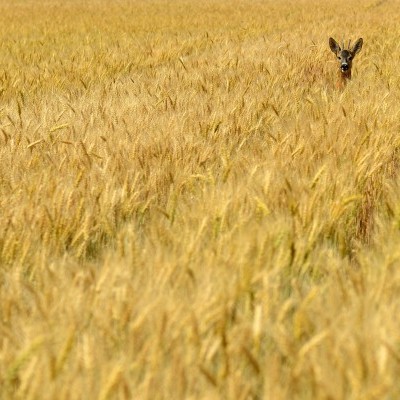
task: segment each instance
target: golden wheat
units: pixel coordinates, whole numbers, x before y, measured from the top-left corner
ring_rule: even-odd
[[[400,299],[400,187],[398,178],[400,135],[398,46],[400,12],[395,2],[385,1],[258,1],[117,1],[92,0],[86,1],[0,1],[0,399],[395,399],[400,397]],[[328,47],[328,36],[347,39],[364,38],[364,48],[353,64],[353,79],[343,91],[336,90],[336,63]]]

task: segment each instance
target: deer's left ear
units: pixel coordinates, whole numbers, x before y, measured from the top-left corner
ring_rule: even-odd
[[[361,51],[363,44],[363,39],[361,38],[359,38],[354,45],[351,51],[353,57],[358,53]]]
[[[331,37],[329,39],[329,45],[332,52],[336,54],[341,51],[341,49],[338,43]]]

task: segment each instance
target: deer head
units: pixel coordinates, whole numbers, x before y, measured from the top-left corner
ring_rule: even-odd
[[[336,56],[338,60],[339,64],[339,74],[343,80],[351,79],[352,62],[355,56],[361,51],[363,43],[363,39],[359,38],[355,43],[353,47],[350,47],[350,41],[347,49],[345,49],[344,42],[340,48],[339,44],[332,38],[329,38],[329,45],[331,50]]]

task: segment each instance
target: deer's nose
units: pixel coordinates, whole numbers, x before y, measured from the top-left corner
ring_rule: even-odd
[[[349,68],[348,64],[341,64],[341,70],[343,71],[347,71]]]

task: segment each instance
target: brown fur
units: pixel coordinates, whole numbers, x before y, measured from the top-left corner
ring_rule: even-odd
[[[344,72],[342,72],[339,68],[338,75],[338,80],[337,87],[340,88],[344,88],[347,83],[351,80],[351,70]]]
[[[350,48],[350,41],[347,50],[344,45],[344,42],[341,48],[338,43],[332,38],[329,38],[329,45],[331,50],[336,56],[339,62],[339,67],[338,74],[339,78],[338,83],[338,87],[342,88],[346,85],[351,78],[352,72],[352,63],[354,58],[361,50],[363,43],[363,39],[361,38],[358,39],[352,48]]]

